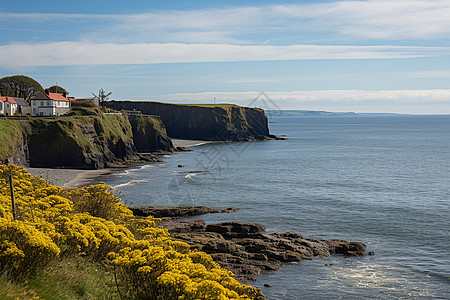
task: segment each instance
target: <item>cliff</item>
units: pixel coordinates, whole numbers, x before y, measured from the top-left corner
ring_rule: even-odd
[[[168,152],[173,152],[175,149],[170,139],[167,135],[166,129],[160,118],[157,116],[151,116],[129,115],[128,118],[131,125],[133,136],[134,143],[137,151],[143,153]]]
[[[173,151],[173,145],[166,135],[164,126],[159,119],[146,116],[128,116],[120,114],[99,114],[88,116],[77,116],[61,117],[56,119],[38,118],[10,121],[0,119],[0,128],[9,128],[5,131],[2,130],[0,155],[0,159],[25,166],[38,167],[60,167],[84,169],[97,169],[118,166],[135,162],[142,160],[147,161],[156,161],[157,159],[150,155],[140,155],[141,152],[158,152],[162,151],[169,152]]]
[[[224,141],[241,141],[262,140],[275,138],[269,134],[268,121],[262,109],[229,105],[209,107],[203,106],[171,104],[146,101],[112,101],[107,103],[107,107],[117,110],[141,111],[143,114],[156,115],[160,117],[166,128],[168,136],[173,138]]]

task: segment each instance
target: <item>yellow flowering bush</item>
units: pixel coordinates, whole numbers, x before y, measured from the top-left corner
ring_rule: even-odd
[[[258,289],[241,284],[234,279],[232,273],[222,268],[206,253],[191,250],[188,244],[172,240],[168,231],[157,226],[160,220],[152,217],[142,218],[135,218],[130,210],[123,204],[112,188],[102,184],[82,188],[66,189],[52,185],[44,180],[32,176],[22,168],[10,164],[0,166],[0,271],[6,271],[13,276],[20,277],[31,276],[53,259],[66,255],[79,255],[107,263],[112,266],[118,281],[118,288],[127,298],[142,299],[264,299]],[[13,176],[16,205],[16,218],[14,221],[11,205],[9,182],[9,175]]]
[[[10,271],[16,274],[20,274],[26,272],[31,275],[35,274],[36,270],[46,264],[60,254],[60,250],[52,240],[52,239],[37,229],[33,226],[20,221],[13,221],[1,218],[0,221],[0,269]]]

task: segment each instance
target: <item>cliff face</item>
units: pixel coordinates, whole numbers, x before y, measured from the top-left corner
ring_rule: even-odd
[[[107,106],[116,110],[133,110],[140,111],[144,114],[159,116],[166,127],[168,136],[175,138],[226,141],[240,141],[261,140],[268,139],[272,137],[269,133],[267,118],[262,109],[234,106],[210,107],[170,104],[146,101],[141,102],[133,101],[110,101]]]
[[[14,126],[15,130],[11,132],[11,137],[19,134],[21,138],[15,138],[16,142],[5,149],[14,148],[13,152],[0,150],[0,156],[3,160],[8,159],[9,162],[32,167],[60,167],[84,169],[97,169],[118,166],[143,159],[139,152],[172,151],[171,142],[166,136],[164,127],[159,119],[150,117],[130,116],[130,120],[126,115],[116,114],[102,115],[62,117],[57,119],[34,118],[27,121],[0,121],[10,123],[1,125]],[[146,160],[151,160],[151,156],[146,156]]]
[[[152,116],[131,115],[128,117],[131,125],[133,136],[134,144],[138,152],[144,153],[165,152],[173,152],[175,149],[170,139],[167,135],[166,129],[160,118],[157,116],[154,117]]]
[[[55,120],[39,119],[32,119],[29,125],[31,130],[27,136],[30,166],[37,167],[57,166],[78,168],[85,169],[95,169],[107,167],[112,163],[132,159],[136,154],[136,150],[133,143],[131,126],[125,116],[120,115],[88,116],[63,118]]]

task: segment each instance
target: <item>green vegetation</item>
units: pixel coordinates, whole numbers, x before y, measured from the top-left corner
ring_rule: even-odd
[[[103,112],[101,108],[93,103],[92,101],[86,100],[77,100],[71,102],[71,109],[67,114],[66,112],[65,116],[71,116],[75,115],[79,116],[94,115],[101,115]]]
[[[152,128],[156,131],[164,134],[167,135],[166,129],[164,125],[160,119],[152,116],[139,116],[139,120],[137,126],[137,131],[145,135],[146,133],[146,129],[151,128]]]
[[[11,280],[5,273],[0,278],[0,299],[10,300],[23,299],[40,299],[57,300],[86,299],[119,299],[114,280],[113,269],[109,266],[87,259],[75,256],[69,256],[53,260],[39,272],[39,276],[20,281]]]
[[[220,267],[208,254],[190,249],[188,244],[172,240],[168,231],[157,226],[161,220],[152,217],[138,218],[123,204],[114,189],[103,184],[89,186],[84,188],[64,189],[32,176],[21,168],[10,164],[0,166],[0,296],[4,299],[143,299],[157,300],[172,299],[197,300],[264,300],[260,290],[236,282],[232,273]],[[11,208],[8,180],[11,175],[15,183],[16,213]]]
[[[92,108],[85,108],[93,114],[89,115],[84,115],[85,109],[78,110],[71,116],[62,116],[54,119],[46,118],[32,118],[28,120],[0,120],[0,160],[3,161],[12,156],[15,148],[21,145],[23,141],[33,136],[35,142],[37,141],[49,149],[53,147],[57,148],[69,140],[73,140],[75,144],[79,146],[86,151],[90,151],[94,153],[101,153],[105,151],[105,146],[108,142],[127,141],[133,138],[131,125],[126,116],[121,114],[116,114],[106,115],[101,113],[98,107]],[[91,140],[83,132],[97,132],[99,139],[98,141]]]
[[[15,148],[19,146],[22,142],[23,138],[22,137],[22,131],[20,125],[15,122],[7,120],[0,120],[0,161],[3,161],[12,156]]]
[[[3,96],[7,96],[23,98],[27,100],[36,95],[40,93],[44,92],[44,90],[40,84],[35,80],[29,77],[21,75],[12,76],[4,77],[0,79],[0,92]]]
[[[62,93],[66,92],[68,96],[69,92],[66,89],[62,87],[57,85],[52,85],[54,86],[49,87],[48,90],[53,93],[58,93],[62,94]]]

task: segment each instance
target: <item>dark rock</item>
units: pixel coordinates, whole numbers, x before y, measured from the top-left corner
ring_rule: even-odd
[[[224,222],[226,223],[212,224],[207,226],[206,229],[207,232],[216,232],[221,234],[225,237],[234,238],[242,238],[254,236],[265,230],[265,228],[263,225],[250,223],[230,222]]]
[[[186,221],[174,222],[168,221],[170,222],[164,222],[160,227],[165,228],[174,233],[182,233],[196,231],[204,231],[205,225],[205,221],[203,220],[195,220],[191,221]]]
[[[174,149],[170,139],[166,136],[164,126],[157,117],[145,116],[127,116],[120,114],[113,114],[105,115],[95,115],[71,117],[49,118],[34,118],[16,123],[22,128],[21,145],[14,145],[15,151],[9,161],[23,166],[40,167],[55,167],[85,169],[100,169],[108,167],[123,167],[142,162],[152,162],[161,161],[150,154],[141,156],[139,152],[173,152]]]
[[[366,244],[365,246],[364,244],[357,242],[348,242],[341,240],[331,240],[326,242],[328,243],[330,249],[330,253],[338,254],[342,254],[348,256],[361,256],[365,255]]]
[[[182,168],[186,166],[183,165],[178,165],[178,168]]]
[[[369,253],[368,251],[368,255],[373,256],[374,255],[374,251],[370,251]]]
[[[272,285],[266,284],[264,284],[264,287],[272,287]]]
[[[168,136],[175,138],[198,140],[225,141],[245,141],[275,139],[277,137],[269,135],[268,120],[263,109],[236,106],[222,107],[205,107],[144,101],[111,101],[107,103],[107,107],[117,110],[132,110],[141,111],[143,114],[159,116],[166,127]]]
[[[202,206],[173,207],[151,206],[145,206],[143,207],[130,207],[130,208],[135,216],[143,216],[141,217],[153,216],[157,218],[181,218],[185,217],[201,215],[209,213],[229,213],[239,210],[237,209],[215,209]]]
[[[218,263],[223,267],[231,271],[236,275],[236,279],[242,282],[256,280],[255,276],[259,275],[264,271],[278,270],[284,262],[297,262],[306,259],[311,259],[315,256],[328,256],[332,254],[355,255],[365,255],[365,245],[357,242],[348,242],[341,240],[326,240],[304,239],[302,235],[290,232],[264,234],[265,227],[259,224],[250,223],[230,222],[209,225],[205,227],[205,222],[201,220],[187,221],[175,221],[170,219],[159,226],[169,229],[173,239],[188,243],[192,248],[208,253]],[[154,209],[160,215],[180,215],[179,209],[183,210],[182,215],[192,212],[205,211],[205,207],[177,208],[165,208],[159,207]],[[234,211],[234,209],[228,209],[220,212]],[[171,213],[160,213],[165,210]],[[332,266],[332,264],[325,264],[325,266]],[[186,213],[185,209],[190,212]]]

